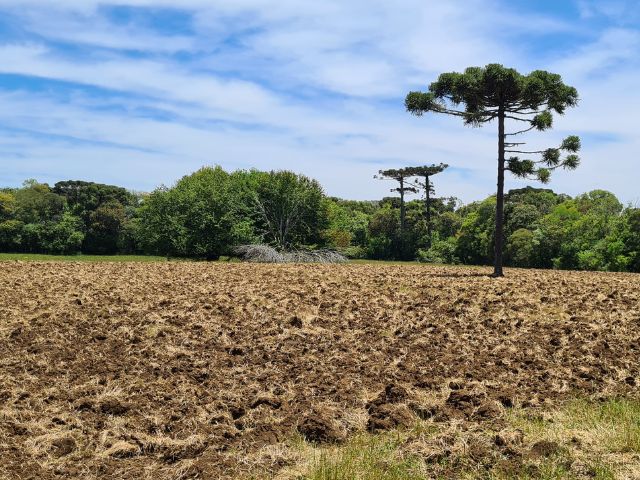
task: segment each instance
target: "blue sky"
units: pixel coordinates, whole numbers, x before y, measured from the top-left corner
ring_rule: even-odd
[[[82,179],[121,185],[144,192],[172,182],[204,165],[218,164],[226,168],[291,169],[319,179],[328,194],[355,199],[374,199],[388,194],[391,185],[372,179],[378,169],[443,162],[453,167],[437,178],[436,192],[469,201],[483,198],[495,189],[496,125],[475,129],[463,127],[457,118],[413,117],[404,111],[403,100],[409,90],[424,89],[441,72],[498,62],[525,72],[543,68],[560,74],[580,92],[581,104],[556,120],[554,131],[530,135],[531,147],[550,147],[570,133],[583,137],[582,165],[575,173],[556,172],[549,187],[572,195],[600,187],[614,192],[625,202],[640,203],[638,181],[640,88],[640,6],[637,0],[511,0],[395,0],[277,0],[0,0],[0,185],[18,185],[28,177],[51,183],[65,179]],[[526,183],[509,178],[509,189]]]

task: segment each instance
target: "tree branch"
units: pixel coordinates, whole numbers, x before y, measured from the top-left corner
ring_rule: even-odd
[[[532,126],[526,129],[511,133],[506,133],[505,136],[512,136],[521,134],[532,130],[536,127],[533,125]]]
[[[531,122],[531,120],[530,119],[526,119],[515,117],[516,116],[505,115],[505,118],[513,119],[514,120],[524,122]]]
[[[528,154],[541,154],[545,152],[545,150],[539,151],[528,151],[510,150],[505,150],[505,152],[513,153]]]
[[[530,107],[524,107],[512,109],[508,109],[504,110],[507,111],[511,113],[517,113],[530,115],[535,114],[541,113],[539,108],[546,107],[542,109],[545,110],[548,105],[548,102],[544,102],[538,106],[534,109],[530,109]],[[515,105],[517,104],[512,104]]]
[[[469,114],[464,113],[466,112],[449,109],[443,107],[436,110],[439,113],[444,113],[449,115],[458,116],[465,116]]]

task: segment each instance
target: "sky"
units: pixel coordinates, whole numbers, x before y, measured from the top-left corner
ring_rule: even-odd
[[[549,188],[573,195],[600,188],[612,191],[625,203],[640,204],[639,171],[640,134],[640,0],[278,0],[0,0],[0,186],[19,186],[27,177],[52,184],[59,180],[78,179],[120,185],[137,191],[150,191],[162,184],[168,185],[203,166],[217,164],[226,169],[289,169],[318,179],[328,195],[352,199],[375,199],[390,195],[392,184],[372,178],[381,169],[445,162],[451,167],[434,179],[437,195],[456,196],[466,202],[481,199],[495,191],[497,126],[464,127],[459,118],[433,115],[413,117],[404,110],[404,98],[410,90],[426,90],[440,73],[498,62],[526,73],[539,68],[557,73],[580,93],[580,104],[555,120],[553,131],[527,134],[530,147],[553,147],[570,133],[582,138],[581,165],[575,172],[554,172]],[[508,178],[507,189],[539,184]]]

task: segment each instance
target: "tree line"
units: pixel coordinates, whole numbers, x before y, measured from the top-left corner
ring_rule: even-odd
[[[205,167],[181,179],[172,187],[161,187],[150,193],[131,192],[121,187],[81,181],[62,181],[52,186],[32,180],[25,181],[22,187],[0,189],[0,252],[68,254],[150,254],[213,260],[232,253],[235,246],[249,244],[269,244],[281,250],[331,248],[355,259],[412,260],[438,263],[488,265],[494,262],[496,195],[463,206],[458,199],[434,196],[433,184],[429,183],[429,198],[402,199],[394,196],[375,201],[352,201],[327,196],[317,181],[289,171],[271,171],[243,170],[227,172],[220,167]],[[529,187],[506,192],[504,196],[504,263],[509,266],[524,267],[640,272],[640,209],[623,205],[611,192],[597,190],[573,197],[544,189]]]

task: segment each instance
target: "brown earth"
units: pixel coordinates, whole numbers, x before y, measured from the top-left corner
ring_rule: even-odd
[[[226,478],[252,474],[262,479],[278,472],[286,462],[258,452],[302,434],[313,442],[341,442],[355,431],[403,427],[417,417],[473,425],[489,422],[499,428],[503,411],[514,406],[535,409],[577,396],[637,395],[640,370],[640,275],[508,270],[506,279],[488,279],[488,270],[447,267],[368,265],[266,265],[195,263],[42,263],[0,262],[0,477],[24,479],[83,478],[141,479]]]

